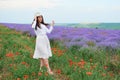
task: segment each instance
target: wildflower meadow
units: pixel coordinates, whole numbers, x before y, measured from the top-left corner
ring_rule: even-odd
[[[101,29],[81,28],[65,27],[55,26],[53,32],[50,34],[48,34],[48,38],[49,37],[53,55],[49,60],[50,65],[54,73],[54,75],[49,75],[46,70],[45,66],[43,72],[40,72],[39,69],[40,65],[39,60],[31,58],[33,57],[33,56],[35,45],[35,35],[33,30],[30,25],[22,24],[7,24],[3,23],[5,24],[0,24],[0,80],[120,80],[120,30],[105,30]]]

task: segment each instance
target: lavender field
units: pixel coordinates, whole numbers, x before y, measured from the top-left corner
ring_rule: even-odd
[[[48,34],[48,37],[51,39],[57,40],[63,42],[65,46],[69,47],[72,46],[88,47],[94,47],[92,48],[101,47],[105,47],[116,48],[120,48],[120,30],[111,30],[103,29],[87,28],[80,28],[76,27],[78,28],[72,27],[56,26],[55,25],[53,32],[50,34]],[[32,36],[35,36],[34,30],[32,29],[30,24],[18,24],[4,23],[0,23],[8,27],[9,28],[13,29],[27,33]]]

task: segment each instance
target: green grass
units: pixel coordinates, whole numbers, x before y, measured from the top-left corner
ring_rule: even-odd
[[[52,76],[50,75],[46,72],[46,68],[44,68],[44,72],[42,73],[39,72],[39,60],[33,59],[32,56],[34,52],[35,44],[35,37],[31,37],[28,35],[21,32],[20,32],[6,28],[5,26],[0,25],[0,80],[116,80],[120,80],[120,49],[102,49],[100,48],[94,49],[90,47],[91,48],[82,48],[77,46],[73,46],[69,48],[69,49],[61,45],[62,43],[58,41],[50,40],[51,45],[52,49],[53,55],[49,60],[50,65],[55,74],[55,75]],[[7,54],[13,54],[13,57],[12,55],[8,57],[7,58]]]

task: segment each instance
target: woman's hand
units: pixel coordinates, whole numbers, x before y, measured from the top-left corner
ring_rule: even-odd
[[[55,22],[54,23],[54,19],[51,24],[51,26],[54,26]]]

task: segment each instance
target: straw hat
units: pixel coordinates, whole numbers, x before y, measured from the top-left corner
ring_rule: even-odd
[[[42,15],[38,12],[36,13],[35,14],[36,18],[37,16],[41,16]]]

